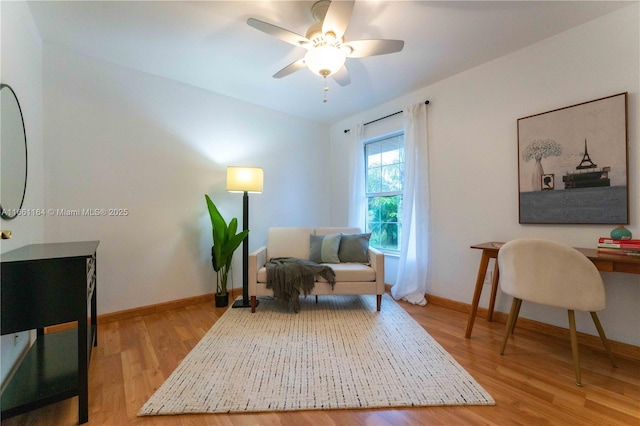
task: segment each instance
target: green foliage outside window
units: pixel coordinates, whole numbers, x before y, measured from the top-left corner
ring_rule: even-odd
[[[399,220],[401,217],[402,197],[398,195],[393,196],[370,197],[368,202],[367,219],[368,232],[372,233],[370,243],[375,247],[391,250],[399,250],[400,225]]]

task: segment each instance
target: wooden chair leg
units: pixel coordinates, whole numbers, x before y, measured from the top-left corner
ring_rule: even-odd
[[[581,381],[581,375],[579,357],[577,336],[575,320],[575,314],[573,310],[568,310],[569,325],[572,353],[575,372],[576,378],[576,383],[578,386],[582,386]]]
[[[495,304],[499,280],[499,268],[498,263],[496,258],[494,265],[494,270],[491,282],[491,293],[489,301],[489,305],[487,314],[487,318],[488,322],[492,322],[493,320]]]
[[[250,299],[251,309],[251,313],[255,313],[256,307],[256,296],[251,296]]]
[[[514,298],[512,302],[510,313],[507,322],[504,336],[501,349],[500,351],[500,355],[503,355],[507,344],[508,338],[511,332],[512,328],[515,323],[518,310],[518,305],[523,301],[520,299]]]
[[[377,311],[379,312],[381,309],[381,305],[382,295],[377,295]]]
[[[514,332],[517,321],[522,303],[522,299],[516,299],[513,301],[517,300],[517,305],[513,321],[512,326],[511,324],[510,334],[514,334]]]
[[[315,295],[315,303],[318,304],[318,295]]]
[[[610,359],[612,367],[617,367],[617,366],[613,357],[612,351],[610,346],[596,312],[590,312],[591,315],[597,330],[605,348]]]

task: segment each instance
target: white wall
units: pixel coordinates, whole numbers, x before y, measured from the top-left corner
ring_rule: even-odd
[[[42,44],[37,29],[25,2],[0,2],[2,40],[1,47],[1,81],[14,89],[22,110],[25,127],[28,150],[28,179],[23,208],[36,208],[42,206],[43,194],[43,144],[42,130],[43,116],[42,105],[43,101],[42,70]],[[1,228],[12,230],[13,236],[8,240],[0,240],[0,250],[4,252],[32,243],[40,243],[43,239],[44,219],[40,216],[20,216],[12,220],[0,219]]]
[[[598,237],[608,235],[613,226],[597,225],[518,225],[517,151],[517,119],[523,117],[623,92],[628,92],[630,231],[640,237],[640,136],[638,131],[640,70],[640,10],[635,4],[514,53],[477,67],[335,124],[331,129],[333,167],[335,179],[332,188],[334,200],[348,199],[342,185],[346,168],[340,153],[348,137],[342,131],[359,122],[365,122],[402,109],[405,105],[430,100],[428,115],[431,194],[431,237],[432,255],[428,289],[429,294],[470,303],[481,252],[468,248],[471,244],[494,240],[507,240],[524,236],[548,238],[583,247],[595,247]],[[640,276],[616,273],[603,273],[609,306],[600,316],[608,338],[640,346]],[[566,327],[566,313],[560,310],[524,304],[521,316]],[[578,315],[578,329],[591,334],[597,334],[588,314]],[[334,204],[331,220],[336,224],[347,219],[346,207]],[[507,313],[511,299],[499,293],[496,309]],[[485,288],[480,306],[487,306],[489,288]]]
[[[264,244],[268,226],[329,225],[329,191],[324,183],[329,156],[327,127],[186,85],[45,45],[44,62],[46,209],[128,209],[128,216],[71,217],[52,214],[45,219],[46,241],[101,240],[98,250],[98,312],[106,313],[214,292],[215,276],[211,266],[211,226],[204,198],[205,192],[211,196],[227,220],[236,216],[242,222],[242,195],[226,193],[226,165],[258,166],[264,169],[264,193],[250,195],[250,251]],[[234,257],[234,286],[240,289],[242,249]]]
[[[16,93],[22,110],[28,147],[28,181],[23,207],[28,209],[41,207],[43,200],[43,195],[42,88],[42,43],[26,2],[0,2],[1,36],[1,62],[0,79],[2,83],[10,85]],[[12,239],[0,240],[0,252],[4,253],[28,244],[42,242],[44,235],[44,221],[42,217],[32,216],[20,216],[12,220],[0,219],[0,228],[13,231]],[[0,339],[1,355],[1,378],[3,382],[18,357],[28,344],[28,332],[20,333],[15,345],[13,335],[4,336]]]

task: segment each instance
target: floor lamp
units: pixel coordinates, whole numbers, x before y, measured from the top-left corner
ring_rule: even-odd
[[[249,216],[249,209],[248,192],[261,193],[263,189],[263,171],[261,168],[228,166],[227,169],[227,192],[243,192],[243,230],[248,230]],[[248,259],[249,235],[243,240],[243,295],[242,300],[237,300],[231,307],[236,308],[250,307],[250,302],[248,292]]]

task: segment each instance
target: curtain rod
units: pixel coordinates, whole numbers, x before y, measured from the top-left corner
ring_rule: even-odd
[[[403,112],[404,111],[400,111],[393,113],[377,119],[364,123],[364,126],[368,125],[387,118],[394,116]],[[427,100],[423,103],[427,106],[430,102],[431,101]],[[345,129],[344,132],[345,134],[350,132],[350,129]]]

